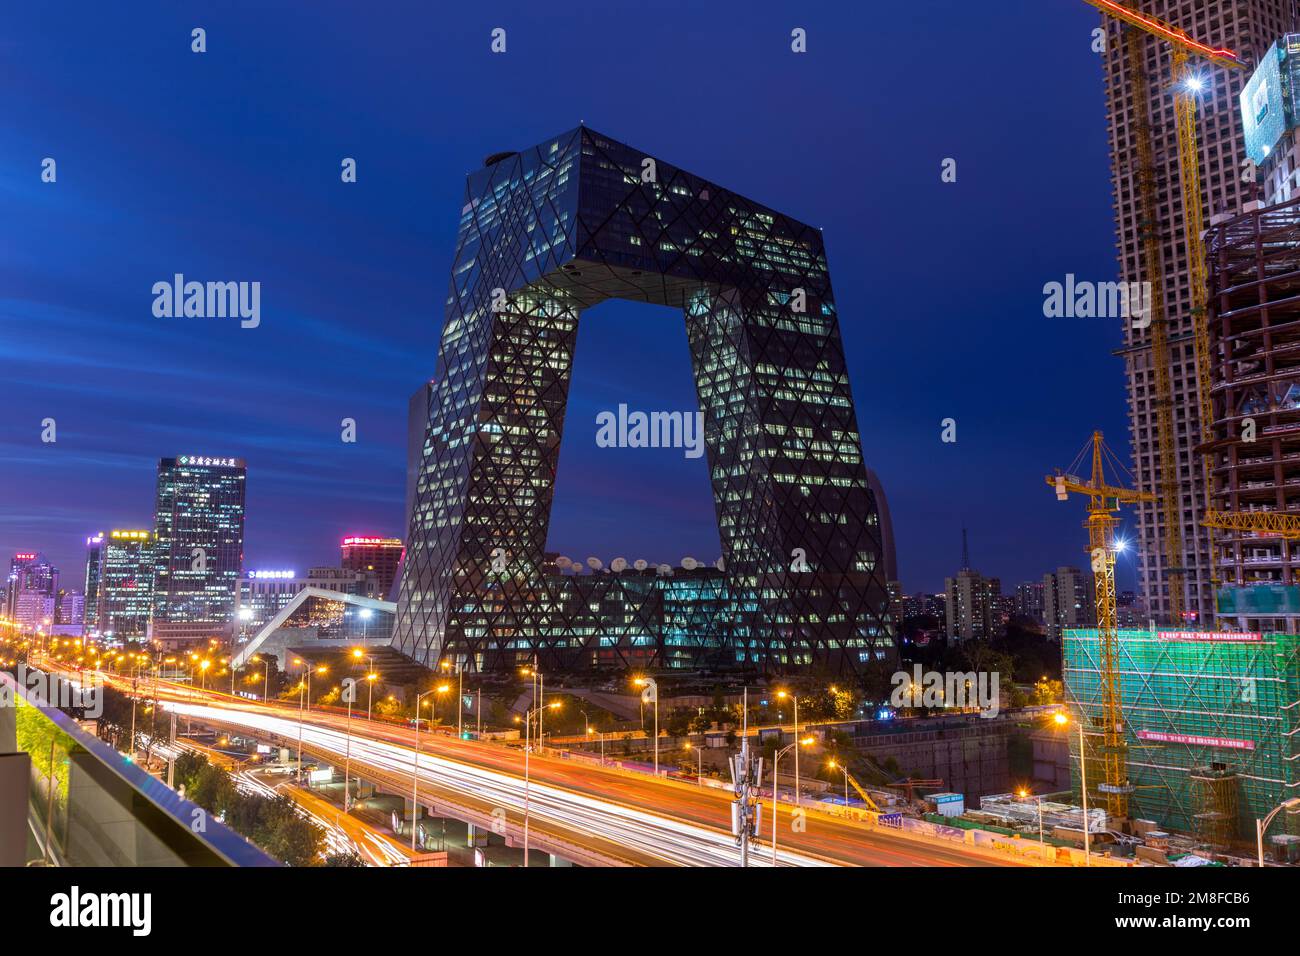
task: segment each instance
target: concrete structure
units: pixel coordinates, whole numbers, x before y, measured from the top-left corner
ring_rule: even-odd
[[[1162,238],[1165,307],[1169,320],[1170,360],[1173,396],[1155,395],[1155,374],[1150,353],[1152,327],[1125,321],[1123,351],[1135,479],[1139,488],[1159,495],[1160,484],[1156,400],[1172,400],[1177,441],[1179,500],[1187,594],[1185,606],[1204,622],[1214,611],[1209,539],[1198,523],[1205,502],[1200,457],[1193,452],[1200,442],[1192,334],[1192,310],[1201,304],[1191,302],[1179,196],[1180,176],[1172,99],[1166,87],[1170,71],[1169,45],[1148,37],[1141,41],[1152,89],[1150,117],[1137,117],[1126,63],[1122,24],[1102,15],[1106,41],[1103,64],[1107,100],[1119,274],[1121,282],[1144,282],[1138,182],[1137,136],[1139,125],[1149,123],[1153,139],[1160,222],[1153,225]],[[1142,0],[1128,5],[1181,27],[1203,44],[1233,49],[1245,63],[1258,61],[1275,39],[1296,25],[1293,0]],[[1254,198],[1255,186],[1242,184],[1239,166],[1245,155],[1238,100],[1249,75],[1244,71],[1213,70],[1207,74],[1208,85],[1199,98],[1203,187],[1208,205],[1205,215],[1239,211],[1243,203]],[[1138,574],[1142,596],[1157,620],[1166,620],[1168,605],[1160,503],[1156,501],[1137,505]]]
[[[1300,197],[1216,224],[1209,232],[1210,290],[1209,316],[1212,351],[1212,394],[1215,417],[1215,505],[1219,511],[1300,515],[1300,303],[1295,299],[1300,289]],[[1220,626],[1300,633],[1300,542],[1264,535],[1218,531],[1214,533],[1222,587],[1219,596]]]

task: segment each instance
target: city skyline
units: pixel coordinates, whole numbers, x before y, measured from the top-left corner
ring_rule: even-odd
[[[1100,425],[1118,450],[1125,439],[1118,323],[1043,317],[1042,285],[1067,273],[1113,278],[1105,132],[1100,122],[1038,129],[1036,147],[1057,154],[1052,171],[1024,163],[1017,116],[970,117],[978,93],[955,80],[980,72],[1008,85],[1035,63],[1061,80],[1052,91],[1020,87],[1022,115],[1045,117],[1061,100],[1086,117],[1102,109],[1101,62],[1088,48],[1096,17],[1082,5],[1044,11],[1043,29],[1078,41],[1026,52],[1027,65],[989,64],[957,47],[915,93],[941,123],[914,123],[910,103],[871,89],[863,102],[857,54],[841,34],[892,36],[887,57],[928,45],[930,26],[904,11],[882,11],[884,30],[862,10],[803,16],[815,57],[756,71],[747,57],[789,46],[783,16],[733,22],[722,12],[693,10],[701,29],[734,31],[742,48],[707,66],[705,82],[754,86],[723,121],[681,113],[693,81],[667,73],[632,121],[614,90],[581,88],[547,111],[513,102],[511,86],[539,66],[538,45],[573,42],[532,16],[506,62],[508,75],[466,92],[464,105],[428,105],[403,91],[451,83],[460,59],[479,55],[453,44],[439,63],[395,39],[399,18],[379,15],[344,41],[319,27],[271,17],[252,31],[237,12],[218,12],[206,25],[216,54],[290,60],[341,111],[342,131],[296,114],[293,90],[212,87],[195,62],[178,58],[166,89],[147,83],[148,60],[165,32],[192,26],[163,7],[152,12],[150,35],[97,17],[69,26],[70,70],[87,78],[110,68],[95,44],[142,54],[111,59],[116,81],[86,93],[85,84],[55,85],[38,115],[19,112],[4,132],[13,153],[60,158],[57,186],[10,166],[16,218],[27,238],[11,259],[6,313],[15,333],[1,348],[15,391],[0,441],[7,458],[0,550],[42,549],[60,568],[78,568],[85,536],[108,527],[146,526],[152,518],[149,473],[156,458],[190,452],[243,457],[249,464],[245,567],[303,567],[330,562],[338,539],[349,532],[403,537],[406,398],[434,372],[445,278],[437,265],[452,258],[459,182],[491,152],[519,148],[580,120],[772,203],[825,230],[867,466],[878,473],[890,503],[904,588],[937,592],[957,564],[959,527],[970,528],[975,565],[1010,582],[1084,559],[1076,509],[1056,504],[1041,479]],[[719,552],[704,460],[596,447],[594,417],[605,408],[695,408],[685,340],[666,309],[612,302],[597,309],[579,336],[549,547],[578,558],[714,559]],[[200,281],[260,281],[261,324],[247,329],[236,320],[154,317],[152,286],[177,274]],[[628,50],[595,45],[593,69],[651,73],[655,45],[682,41],[666,20]],[[380,57],[397,93],[376,100],[373,79],[333,76],[344,42],[367,62]],[[1011,10],[953,12],[955,31],[1020,28]],[[1024,247],[1025,234],[1065,220],[1077,224],[1050,249]],[[250,134],[243,101],[263,103],[250,135],[267,150],[232,153],[219,145]],[[593,8],[593,35],[618,34],[623,13]],[[1010,216],[992,197],[1030,192],[1042,200]],[[661,370],[655,381],[629,388],[626,368],[641,360]],[[69,219],[74,210],[83,223],[117,223],[133,250]],[[36,73],[45,54],[39,43],[18,50],[19,68]],[[1092,408],[1072,399],[1099,380],[1112,383]],[[791,92],[801,97],[774,126],[767,106]],[[911,130],[903,142],[881,144],[875,122]],[[837,201],[830,182],[860,182],[853,203]],[[80,122],[88,102],[121,128]],[[339,162],[354,156],[358,182],[340,183]],[[40,443],[43,418],[58,421],[58,443]],[[357,443],[338,440],[343,418],[357,421]],[[956,418],[957,443],[941,443],[942,420]],[[945,158],[957,159],[957,182],[940,181]],[[201,244],[185,225],[191,220],[212,225]],[[226,216],[228,208],[258,209],[256,222]],[[449,11],[453,30],[471,31],[471,19]],[[186,156],[185,164],[139,159],[150,155]],[[1066,352],[1076,360],[1060,370],[1049,359]],[[1092,189],[1059,190],[1059,182],[1092,183]],[[117,195],[135,196],[127,220]],[[818,149],[832,127],[837,150]],[[866,223],[890,223],[890,240]]]

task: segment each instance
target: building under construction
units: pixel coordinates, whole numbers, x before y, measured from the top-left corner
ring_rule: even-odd
[[[1124,723],[1131,817],[1152,819],[1169,829],[1195,834],[1216,845],[1253,836],[1253,824],[1288,797],[1300,795],[1300,638],[1294,635],[1163,630],[1123,630],[1119,632],[1117,668]],[[1100,738],[1103,709],[1099,634],[1095,629],[1068,629],[1063,642],[1065,696],[1071,714],[1080,715],[1084,727],[1089,807],[1105,804]],[[1072,727],[1061,731],[1070,734],[1072,787],[1080,789],[1078,740]]]
[[[1214,507],[1217,511],[1300,517],[1300,198],[1216,223],[1207,236],[1210,271],[1209,324],[1214,361],[1212,387],[1215,427]],[[1220,624],[1247,630],[1300,632],[1300,542],[1261,531],[1236,531],[1226,527],[1215,532],[1221,583],[1217,607]]]

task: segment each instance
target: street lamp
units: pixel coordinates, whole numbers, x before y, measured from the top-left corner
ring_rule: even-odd
[[[1090,867],[1090,824],[1087,805],[1086,763],[1085,754],[1085,745],[1082,721],[1075,721],[1078,732],[1080,754],[1081,789],[1085,851],[1085,865]],[[1069,722],[1068,716],[1063,711],[1057,711],[1053,717],[1053,721],[1059,726],[1065,727]]]
[[[367,634],[368,622],[371,618],[373,614],[372,608],[361,608],[358,613],[363,623],[363,647],[367,647]]]
[[[1034,795],[1036,800],[1040,840],[1040,853],[1039,858],[1041,867],[1045,852],[1044,827],[1043,820],[1042,799],[1042,795]],[[1031,795],[1028,790],[1023,788],[1018,791],[1018,796],[1023,799],[1027,798]]]
[[[659,771],[659,702],[657,684],[653,678],[636,678],[633,682],[635,686],[642,687],[641,700],[642,704],[654,702],[654,773],[657,778]]]
[[[529,830],[530,808],[530,744],[529,737],[531,726],[532,717],[537,714],[540,734],[541,718],[544,709],[560,709],[561,703],[557,701],[547,705],[541,705],[528,710],[525,717],[526,736],[525,759],[525,792],[523,834],[524,844],[524,868],[529,866]]]
[[[697,756],[697,784],[702,787],[702,748],[696,747],[695,749]],[[688,740],[685,744],[685,749],[688,751],[692,749],[692,745]]]
[[[1261,820],[1256,820],[1258,864],[1261,868],[1265,865],[1264,854],[1264,834],[1278,813],[1284,810],[1290,813],[1300,812],[1300,797],[1294,797],[1284,801]]]
[[[368,663],[368,671],[365,677],[369,685],[368,696],[367,721],[371,720],[373,697],[373,685],[378,676],[374,671],[374,661],[373,656],[367,654],[360,648],[353,648],[352,655],[354,659],[359,660],[364,657]]]
[[[828,763],[829,769],[840,769],[844,778],[844,795],[846,818],[848,813],[849,803],[849,774],[847,766],[842,764],[838,764],[833,758]]]
[[[777,834],[779,762],[782,755],[791,750],[795,750],[796,754],[800,745],[807,746],[815,742],[815,738],[810,736],[801,740],[797,740],[781,749],[775,751],[773,763],[772,824],[772,865],[777,866]]]
[[[414,854],[416,847],[415,831],[418,815],[418,765],[420,753],[420,740],[419,736],[420,722],[420,708],[422,699],[436,690],[432,688],[416,696],[415,706],[415,754],[413,778],[413,802],[411,820],[411,849]]]
[[[794,737],[798,739],[799,729],[798,704],[797,694],[790,693],[784,690],[779,690],[776,695],[780,699],[792,698],[793,702],[794,720]],[[795,802],[797,806],[801,803],[800,771],[799,766],[799,755],[797,747],[794,754],[795,763]]]

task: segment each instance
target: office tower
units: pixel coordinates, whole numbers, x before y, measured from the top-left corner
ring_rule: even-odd
[[[7,616],[25,630],[34,630],[54,623],[60,572],[40,552],[19,552],[12,557],[6,592],[6,602]]]
[[[98,630],[99,587],[102,576],[102,568],[107,534],[99,532],[86,538],[86,557],[83,581],[83,590],[85,611],[83,621],[83,634]]]
[[[117,640],[137,639],[146,636],[153,607],[153,582],[155,570],[154,533],[146,529],[115,529],[110,531],[102,545],[102,560],[97,592],[96,627],[103,636]]]
[[[242,569],[245,503],[246,469],[243,459],[186,455],[159,460],[154,551],[153,614],[149,637],[165,646],[178,646],[211,638],[226,639],[231,635],[235,587]]]
[[[1044,575],[1042,590],[1044,614],[1048,637],[1053,640],[1061,640],[1065,627],[1088,627],[1096,625],[1095,586],[1092,574],[1073,567],[1064,566]]]
[[[397,538],[352,535],[345,537],[341,543],[341,568],[346,571],[373,573],[376,578],[378,593],[372,596],[386,600],[397,577],[401,561],[405,551],[402,540]]]
[[[1141,116],[1125,53],[1124,28],[1117,20],[1102,16],[1106,40],[1103,63],[1107,100],[1120,281],[1148,282],[1143,259],[1143,224],[1139,188],[1138,134],[1149,125],[1154,155],[1158,222],[1149,225],[1159,236],[1165,310],[1167,315],[1172,396],[1157,395],[1150,346],[1154,324],[1124,322],[1124,354],[1134,473],[1139,489],[1160,495],[1161,481],[1157,402],[1171,401],[1176,445],[1179,514],[1172,516],[1180,531],[1185,572],[1187,623],[1211,620],[1214,602],[1208,534],[1198,524],[1205,502],[1201,460],[1193,450],[1201,443],[1193,341],[1193,307],[1184,244],[1177,138],[1170,83],[1170,45],[1144,34],[1136,41],[1151,91],[1148,115]],[[1128,5],[1180,27],[1201,43],[1232,49],[1245,62],[1255,62],[1294,22],[1293,0],[1203,0],[1194,4],[1181,0],[1132,0]],[[1245,155],[1237,105],[1248,72],[1206,69],[1206,87],[1199,97],[1199,124],[1205,218],[1220,212],[1238,212],[1243,202],[1254,198],[1255,187],[1241,183],[1239,164]],[[1163,542],[1165,514],[1159,500],[1137,505],[1139,587],[1151,611],[1159,620],[1166,620],[1170,609]]]
[[[522,152],[496,153],[468,179],[398,605],[396,645],[422,662],[449,656],[474,669],[509,669],[534,658],[546,671],[591,667],[599,658],[630,662],[649,647],[651,663],[669,663],[663,635],[624,630],[614,637],[572,626],[570,613],[586,615],[566,578],[546,572],[544,553],[579,316],[610,297],[670,306],[684,313],[722,547],[725,590],[734,608],[724,632],[674,646],[673,666],[755,667],[767,671],[814,666],[850,673],[894,655],[894,626],[886,595],[880,518],[865,466],[820,231],[587,128],[577,128]],[[655,438],[680,445],[684,423],[682,413],[661,419]]]
[[[55,609],[55,624],[62,628],[81,628],[84,624],[85,605],[83,592],[76,590],[61,589],[57,594]]]

